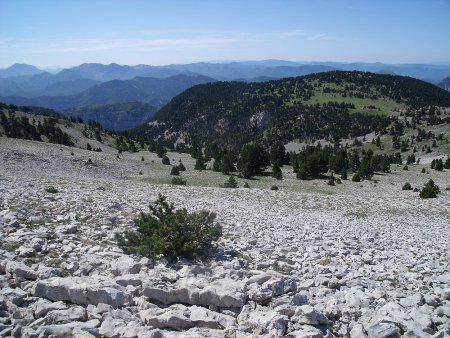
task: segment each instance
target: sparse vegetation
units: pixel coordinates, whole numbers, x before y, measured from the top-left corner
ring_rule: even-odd
[[[171,170],[170,175],[177,176],[179,176],[180,172],[179,171],[178,166],[173,166]]]
[[[438,196],[437,195],[440,191],[439,187],[436,185],[432,179],[430,179],[424,186],[420,192],[420,198],[435,198]]]
[[[181,177],[177,176],[176,176],[171,179],[171,184],[176,185],[185,185],[187,184],[186,180]]]
[[[412,187],[410,183],[408,182],[407,182],[402,186],[402,190],[412,190]]]
[[[45,191],[49,193],[55,194],[59,192],[59,190],[52,186],[48,186],[50,187],[45,188]]]
[[[238,188],[238,185],[236,179],[235,180],[234,176],[230,176],[226,182],[222,185],[220,186],[223,188]]]
[[[361,178],[359,174],[357,173],[355,174],[354,174],[352,178],[352,182],[360,182],[361,180]]]
[[[172,259],[179,257],[205,257],[209,254],[213,248],[214,242],[218,240],[222,234],[222,228],[219,224],[215,222],[216,215],[210,211],[204,210],[192,213],[188,213],[186,209],[175,209],[173,205],[168,203],[165,196],[159,195],[156,201],[149,206],[150,213],[141,213],[139,217],[134,220],[137,230],[117,234],[116,237],[118,244],[126,252],[157,258],[160,254]]]
[[[171,163],[170,164],[170,160],[165,154],[162,158],[162,164],[166,165],[170,165]]]

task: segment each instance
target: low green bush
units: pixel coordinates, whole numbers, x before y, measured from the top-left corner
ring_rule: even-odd
[[[55,187],[51,186],[46,188],[45,187],[45,191],[49,193],[57,193],[59,192]]]
[[[135,231],[127,231],[115,235],[118,245],[127,253],[149,256],[155,258],[160,255],[173,259],[180,257],[192,258],[193,257],[206,257],[212,253],[214,248],[214,242],[218,240],[222,234],[222,229],[221,225],[215,222],[216,215],[208,210],[202,210],[198,212],[188,213],[186,209],[175,209],[173,205],[168,203],[165,196],[159,195],[157,199],[154,203],[149,205],[150,213],[141,213],[139,217],[134,220],[137,230]]]
[[[235,180],[234,176],[230,176],[228,180],[222,185],[220,185],[220,187],[225,188],[238,188],[238,185],[236,179]]]
[[[170,160],[165,154],[162,158],[162,164],[166,165],[170,165]]]
[[[359,174],[357,173],[355,173],[352,178],[352,182],[360,182],[361,180],[361,178]]]
[[[177,166],[173,166],[171,170],[170,175],[177,176],[180,174],[179,171],[178,167]]]
[[[187,184],[186,180],[181,177],[177,176],[176,176],[172,178],[171,183],[171,184],[176,185],[185,185]]]
[[[438,193],[440,192],[440,190],[438,186],[436,185],[432,179],[430,179],[424,186],[420,192],[420,198],[436,198]]]
[[[412,190],[412,187],[410,183],[408,182],[407,182],[402,186],[402,190]]]

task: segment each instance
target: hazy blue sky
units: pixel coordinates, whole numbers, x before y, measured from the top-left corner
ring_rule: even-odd
[[[218,60],[247,60],[280,59],[299,61],[359,61],[397,63],[428,62],[450,62],[450,0],[217,0],[0,0],[0,67],[6,67],[17,62],[33,64],[41,67],[56,66],[72,66],[87,62],[130,64],[163,64]]]

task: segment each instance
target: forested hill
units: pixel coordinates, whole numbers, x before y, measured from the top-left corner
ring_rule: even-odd
[[[238,148],[247,142],[256,140],[268,143],[276,141],[288,142],[292,140],[302,140],[328,138],[334,140],[343,138],[363,135],[372,131],[380,131],[390,123],[390,116],[393,111],[408,107],[418,107],[431,105],[442,106],[450,106],[450,93],[431,84],[415,79],[407,77],[359,72],[335,71],[260,83],[220,82],[195,86],[175,97],[154,116],[151,123],[134,130],[138,134],[162,140],[168,145],[182,141],[189,144],[194,141],[202,143],[212,143],[233,148]]]

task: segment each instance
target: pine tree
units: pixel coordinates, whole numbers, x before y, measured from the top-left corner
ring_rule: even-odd
[[[444,164],[444,169],[450,169],[450,157],[447,157],[447,158]]]
[[[177,166],[172,166],[172,168],[170,174],[170,175],[177,176],[180,174],[178,169]]]
[[[162,159],[162,163],[165,165],[170,165],[170,160],[165,154]]]
[[[186,169],[184,165],[181,161],[180,159],[180,162],[177,167],[178,170],[181,171],[186,171]]]
[[[266,153],[264,149],[261,145],[254,143],[248,143],[241,149],[240,157],[238,162],[238,166],[244,178],[249,178],[258,174],[262,172],[264,168],[268,165],[268,158]]]
[[[206,168],[206,163],[205,165],[204,160],[202,154],[198,154],[194,168],[196,170],[205,170]]]
[[[226,188],[236,188],[238,187],[236,179],[231,175],[229,178],[221,187]]]
[[[277,180],[281,180],[283,177],[281,169],[276,161],[274,165],[273,163],[272,172],[272,177],[276,178]]]
[[[436,198],[438,193],[440,192],[440,190],[438,186],[436,185],[432,179],[430,179],[424,186],[420,192],[420,198]]]

